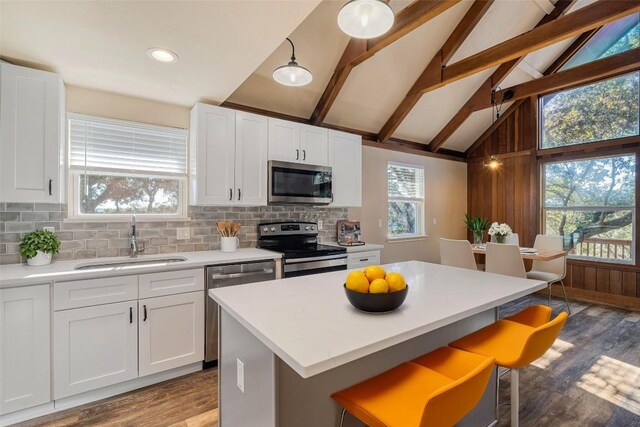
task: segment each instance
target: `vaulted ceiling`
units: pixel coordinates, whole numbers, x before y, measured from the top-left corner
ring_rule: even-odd
[[[339,29],[335,18],[346,0],[259,1],[255,0],[114,2],[105,0],[88,2],[58,1],[0,1],[0,54],[2,58],[60,73],[67,84],[76,85],[188,106],[198,101],[237,104],[284,114],[329,125],[369,133],[381,140],[410,141],[429,151],[444,149],[465,152],[492,124],[496,117],[490,108],[468,108],[475,92],[486,103],[492,87],[505,88],[540,78],[569,47],[578,44],[579,33],[528,53],[519,62],[513,57],[512,67],[494,65],[443,85],[436,84],[416,97],[413,84],[433,77],[431,63],[441,77],[450,66],[529,31],[564,14],[571,14],[597,0],[419,0],[390,0],[390,5],[398,17],[425,9],[419,25],[400,26],[395,37],[367,54],[370,45],[357,44]],[[297,61],[312,71],[314,79],[308,86],[292,88],[280,85],[272,79],[273,69],[288,62],[291,52],[286,36],[295,43]],[[144,54],[148,47],[165,47],[177,52],[181,59],[176,64],[162,65],[153,62]],[[336,84],[337,66],[342,63],[343,52],[351,50],[366,53],[342,74],[340,84]],[[504,102],[502,111],[508,110],[509,102]]]

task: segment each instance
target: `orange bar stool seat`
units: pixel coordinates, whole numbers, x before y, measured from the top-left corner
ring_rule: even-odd
[[[489,381],[494,364],[494,358],[446,347],[442,347],[424,356],[396,367],[377,376],[335,393],[331,397],[343,407],[341,426],[345,410],[369,426],[376,427],[451,427],[476,406],[483,394]]]
[[[450,344],[451,347],[487,356],[493,356],[497,365],[511,369],[511,427],[517,427],[519,420],[518,410],[519,402],[519,369],[528,365],[540,357],[551,347],[564,325],[567,318],[567,313],[563,312],[550,321],[551,308],[537,304],[513,316],[505,318],[460,339]]]

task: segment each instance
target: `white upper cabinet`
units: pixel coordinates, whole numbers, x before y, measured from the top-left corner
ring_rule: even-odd
[[[50,305],[49,284],[29,286],[0,290],[0,414],[5,414],[46,403],[51,401],[50,332]]]
[[[328,147],[328,129],[309,125],[301,125],[301,136],[300,141],[301,161],[305,163],[324,166],[330,166],[328,159],[329,152]]]
[[[13,65],[6,63],[0,63],[0,202],[33,202],[60,203],[64,202],[65,122],[64,84],[58,75],[51,73]]]
[[[236,143],[235,150],[236,154],[235,165],[235,200],[237,204],[254,206],[267,204],[267,149],[268,121],[266,117],[238,111],[236,115]]]
[[[327,129],[273,118],[269,118],[268,160],[272,160],[328,166],[328,146]]]
[[[200,205],[221,205],[233,203],[235,165],[236,111],[204,104],[196,104],[191,113],[190,134],[190,203]]]
[[[190,203],[198,205],[266,205],[267,201],[266,193],[267,141],[268,128],[266,117],[204,104],[197,104],[191,112],[190,149]]]
[[[361,136],[333,130],[329,130],[328,134],[329,140],[329,154],[332,170],[332,185],[334,201],[330,206],[335,207],[362,207],[362,140]]]

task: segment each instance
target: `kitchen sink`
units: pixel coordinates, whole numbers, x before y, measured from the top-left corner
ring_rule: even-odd
[[[119,261],[94,262],[81,264],[75,267],[75,270],[83,270],[114,267],[122,267],[142,265],[153,264],[173,263],[186,261],[187,259],[183,257],[166,257],[162,258],[142,259],[131,259]]]

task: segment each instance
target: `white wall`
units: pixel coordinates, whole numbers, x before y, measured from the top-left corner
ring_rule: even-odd
[[[349,210],[349,219],[361,221],[362,237],[365,242],[384,244],[381,256],[384,263],[412,260],[439,262],[439,237],[466,239],[466,233],[463,220],[467,207],[467,163],[439,159],[371,147],[363,147],[363,187],[362,208],[353,208]],[[393,161],[424,166],[425,170],[425,226],[427,238],[415,241],[387,242],[387,161]],[[382,227],[378,227],[378,219],[382,219]]]
[[[66,111],[144,123],[175,127],[188,129],[190,109],[185,107],[108,92],[74,86],[66,85]]]

